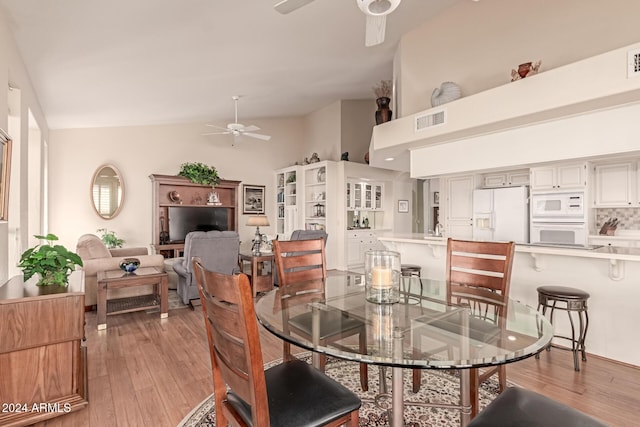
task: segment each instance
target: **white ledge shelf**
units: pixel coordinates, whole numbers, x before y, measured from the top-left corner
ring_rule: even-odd
[[[550,70],[543,69],[539,74],[465,97],[443,105],[403,117],[374,127],[371,147],[374,153],[372,166],[384,167],[384,158],[395,156],[404,151],[498,132],[637,102],[640,98],[640,76],[627,76],[628,53],[640,50],[640,42]],[[415,124],[418,117],[431,115],[444,110],[445,123],[417,130]]]

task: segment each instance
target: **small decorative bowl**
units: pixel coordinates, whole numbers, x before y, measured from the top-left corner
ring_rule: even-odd
[[[136,258],[125,258],[120,262],[119,266],[124,272],[128,273],[132,273],[138,268],[140,264],[140,260]]]

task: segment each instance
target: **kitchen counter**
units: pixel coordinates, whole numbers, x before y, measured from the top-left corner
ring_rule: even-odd
[[[545,267],[545,256],[558,256],[601,259],[609,261],[609,279],[618,281],[623,279],[625,275],[625,261],[640,262],[640,248],[630,247],[604,246],[593,249],[523,244],[516,244],[516,253],[527,253],[533,258],[535,271],[542,271]],[[378,234],[378,240],[383,242],[409,243],[430,246],[434,256],[438,257],[445,254],[447,238],[415,233],[396,233],[388,232]]]
[[[543,285],[558,285],[579,288],[590,294],[589,307],[590,322],[586,345],[586,352],[640,367],[640,341],[621,340],[621,336],[635,336],[640,319],[640,312],[636,306],[640,296],[640,287],[637,282],[640,272],[640,248],[606,246],[595,249],[564,248],[522,244],[517,244],[513,264],[510,297],[533,307],[537,307],[537,287]],[[402,263],[416,264],[422,266],[422,276],[441,280],[445,278],[446,260],[446,237],[425,236],[418,234],[385,232],[379,234],[378,238],[388,249],[400,252]],[[570,334],[570,326],[565,316],[555,316],[555,326],[561,334]],[[569,352],[566,362],[569,369],[573,366]]]

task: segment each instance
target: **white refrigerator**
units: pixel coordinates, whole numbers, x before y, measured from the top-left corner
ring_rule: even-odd
[[[517,243],[529,243],[529,206],[528,199],[529,193],[527,185],[518,187],[513,187],[490,189],[478,189],[473,191],[473,239],[485,241],[513,241]]]

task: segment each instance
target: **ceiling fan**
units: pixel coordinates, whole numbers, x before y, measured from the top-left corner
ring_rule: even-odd
[[[401,0],[356,0],[357,5],[366,14],[365,46],[369,47],[383,43],[385,38],[386,20],[386,16],[395,10],[399,5]],[[313,1],[314,0],[282,0],[274,5],[275,10],[283,14],[287,14]]]
[[[235,137],[242,136],[246,136],[267,141],[272,137],[268,135],[258,134],[253,132],[260,130],[260,128],[254,125],[246,126],[238,122],[238,101],[241,96],[233,96],[232,98],[235,104],[235,119],[234,123],[228,123],[226,127],[227,128],[211,124],[205,124],[207,126],[219,129],[221,131],[205,133],[202,135],[217,135],[224,134],[222,135],[230,134]]]

